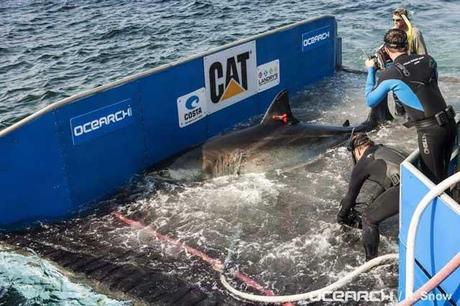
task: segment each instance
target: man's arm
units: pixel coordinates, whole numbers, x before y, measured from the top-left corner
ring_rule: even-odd
[[[365,89],[365,96],[368,107],[374,107],[378,105],[382,101],[383,101],[386,96],[391,89],[387,85],[389,84],[384,84],[380,83],[375,89],[375,76],[376,70],[374,66],[374,60],[368,59],[365,64],[366,64],[368,70],[368,74]]]
[[[356,204],[355,202],[358,195],[363,185],[365,180],[370,176],[367,170],[369,164],[365,160],[361,160],[353,170],[352,173],[347,194],[345,196],[341,201],[341,206],[337,216],[337,222],[341,223],[345,222],[350,211]]]
[[[423,112],[424,110],[420,101],[416,95],[408,85],[398,78],[395,74],[399,73],[394,67],[385,69],[380,76],[379,81],[376,87],[374,87],[375,81],[375,68],[368,66],[368,60],[365,65],[368,67],[368,74],[365,91],[366,102],[369,107],[376,107],[387,96],[388,92],[393,91],[399,99],[401,103],[405,104],[405,105]]]

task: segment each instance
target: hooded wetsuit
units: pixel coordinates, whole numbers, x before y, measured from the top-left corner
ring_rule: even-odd
[[[456,135],[455,121],[453,116],[448,116],[446,110],[447,106],[437,84],[437,66],[435,61],[430,55],[411,55],[403,54],[394,59],[394,65],[382,71],[377,86],[375,86],[375,68],[369,68],[365,92],[367,103],[370,107],[375,107],[384,100],[388,92],[392,91],[402,103],[408,115],[409,123],[414,123],[417,129],[422,171],[436,184],[447,177],[447,170]],[[436,124],[430,124],[418,125],[423,119],[434,119],[434,115],[444,112],[447,119],[442,125]]]
[[[341,207],[337,217],[339,223],[347,223],[347,218],[351,210],[356,204],[355,202],[366,180],[370,180],[376,183],[380,186],[380,193],[364,212],[362,221],[363,231],[362,237],[367,259],[371,259],[377,256],[379,240],[379,231],[378,226],[384,220],[398,213],[399,209],[399,166],[406,156],[395,150],[381,145],[374,145],[366,149],[366,150],[355,166],[352,171],[348,192],[341,202]]]
[[[428,54],[424,39],[421,32],[418,28],[414,27],[412,28],[413,34],[410,53],[411,54],[415,54],[419,55]]]

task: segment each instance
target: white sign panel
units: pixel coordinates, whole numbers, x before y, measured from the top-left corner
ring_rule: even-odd
[[[207,112],[206,113],[205,92],[205,88],[200,88],[200,89],[180,97],[177,100],[177,105],[179,120],[179,126],[182,128],[195,122],[205,117]]]
[[[260,92],[269,89],[280,84],[280,70],[279,59],[266,63],[257,67],[258,90]]]
[[[204,69],[207,104],[207,109],[209,114],[213,113],[227,107],[253,95],[257,93],[257,84],[256,47],[255,40],[247,43],[230,48],[205,57],[204,58]]]

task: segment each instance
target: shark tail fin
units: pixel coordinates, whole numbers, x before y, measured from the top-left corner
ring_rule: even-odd
[[[277,94],[277,95],[273,100],[260,123],[262,125],[269,125],[276,124],[280,121],[284,123],[295,124],[299,122],[293,115],[290,106],[289,101],[288,90],[283,90]]]

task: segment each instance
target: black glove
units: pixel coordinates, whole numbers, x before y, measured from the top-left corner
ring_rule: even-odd
[[[348,225],[355,228],[362,229],[362,220],[361,213],[353,208],[350,210],[349,217],[349,221]]]
[[[351,207],[347,205],[343,205],[347,203],[343,203],[346,202],[345,199],[342,199],[340,203],[340,207],[339,211],[337,215],[337,222],[340,224],[346,224],[348,221],[348,215],[350,211],[350,210],[345,207]]]
[[[347,224],[348,220],[348,213],[349,212],[345,213],[341,211],[339,211],[339,213],[337,215],[337,222],[340,224]]]
[[[362,227],[362,221],[361,216],[359,212],[353,208],[348,211],[349,212],[339,211],[339,212],[337,216],[337,222],[340,224],[349,226],[355,228],[361,229]]]

